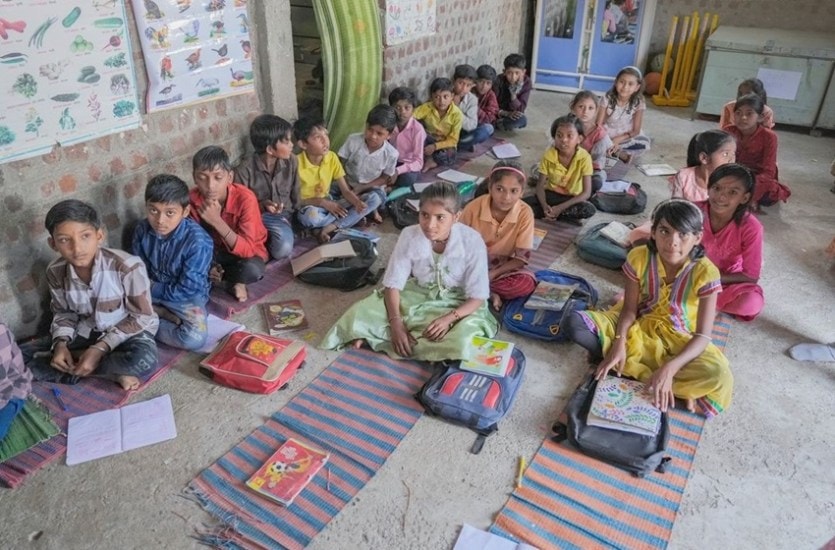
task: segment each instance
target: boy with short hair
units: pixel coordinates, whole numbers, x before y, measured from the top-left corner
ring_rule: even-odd
[[[267,248],[272,259],[281,259],[289,256],[294,246],[294,236],[291,218],[298,207],[298,191],[299,187],[298,162],[293,152],[292,125],[282,118],[274,115],[264,114],[255,118],[250,127],[250,140],[254,148],[254,154],[242,160],[236,168],[234,181],[240,182],[254,192],[259,202],[263,223],[268,233]]]
[[[207,305],[210,286],[208,276],[212,261],[213,247],[212,239],[200,225],[189,217],[189,190],[187,184],[175,175],[161,174],[150,179],[145,190],[146,218],[137,225],[133,238],[132,251],[145,263],[151,283],[150,289],[154,309],[160,319],[156,339],[172,347],[195,351],[204,345],[207,337]]]
[[[346,174],[346,179],[356,195],[362,196],[367,193],[376,193],[381,204],[385,202],[387,192],[396,180],[397,149],[387,141],[396,124],[397,116],[393,107],[386,105],[377,105],[370,110],[367,116],[365,132],[350,134],[339,151],[338,155]],[[382,222],[380,215],[375,211],[373,215],[376,222]]]
[[[497,99],[493,89],[497,76],[495,69],[491,65],[485,64],[478,67],[477,72],[477,77],[475,83],[474,92],[478,100],[478,122],[481,124],[488,124],[492,126],[495,123],[499,110]]]
[[[201,225],[210,235],[214,243],[214,264],[210,270],[209,277],[212,282],[226,285],[230,292],[239,302],[248,300],[247,285],[260,280],[263,276],[268,255],[266,248],[267,232],[261,219],[260,210],[255,194],[245,186],[233,182],[233,173],[227,152],[219,146],[206,146],[193,156],[193,178],[197,186],[190,191],[190,217]]]
[[[477,70],[469,64],[463,64],[455,67],[453,77],[453,90],[454,96],[453,100],[462,112],[463,117],[458,150],[473,151],[475,145],[488,139],[493,133],[492,125],[479,123],[478,98],[472,93],[477,77]]]
[[[448,78],[435,78],[430,85],[430,100],[420,105],[414,112],[414,117],[425,126],[427,135],[424,147],[424,173],[438,166],[448,166],[454,164],[457,157],[456,152],[463,120],[463,113],[453,101],[453,84]]]
[[[297,218],[301,225],[314,231],[319,242],[327,242],[337,229],[352,227],[382,204],[380,196],[374,193],[366,193],[361,199],[345,181],[345,172],[337,155],[329,149],[330,143],[327,129],[321,119],[310,117],[304,117],[295,122],[293,129],[297,145],[303,151],[297,156],[299,168],[300,188],[299,192],[300,206],[297,212]],[[330,194],[331,184],[336,181],[341,197],[337,200]]]
[[[414,91],[406,87],[397,87],[389,95],[389,103],[395,110],[397,117],[397,123],[388,140],[398,150],[398,160],[396,169],[397,177],[394,183],[394,187],[409,187],[415,183],[423,167],[424,159],[423,149],[426,138],[426,132],[424,128],[413,116],[417,101]]]
[[[136,390],[140,384],[139,377],[147,374],[157,365],[158,355],[154,336],[158,327],[158,318],[153,309],[149,281],[144,263],[137,257],[120,250],[103,247],[104,235],[99,215],[93,207],[79,200],[71,199],[59,202],[47,212],[45,226],[50,235],[49,246],[61,255],[46,268],[46,279],[50,290],[53,318],[49,336],[24,344],[20,349],[36,380],[74,384],[84,377],[93,376],[114,380],[125,390]]]
[[[528,123],[524,114],[532,87],[530,79],[526,73],[526,59],[520,54],[510,54],[504,60],[504,72],[497,78],[493,88],[497,98],[499,109],[496,127],[505,131],[524,128]]]

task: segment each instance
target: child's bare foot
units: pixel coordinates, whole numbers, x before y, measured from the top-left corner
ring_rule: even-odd
[[[237,283],[232,286],[231,290],[231,294],[240,302],[245,302],[248,298],[248,294],[246,286],[244,283]]]
[[[352,341],[350,345],[353,349],[361,349],[365,343],[366,342],[362,339],[357,339],[353,341]]]
[[[618,159],[624,163],[629,164],[632,159],[632,158],[631,154],[625,151],[620,151],[617,156]]]
[[[375,211],[370,215],[372,223],[376,224],[380,224],[384,221],[379,211]]]
[[[425,160],[422,172],[427,172],[437,167],[438,166],[436,162],[430,158]]]
[[[501,297],[497,294],[496,293],[492,293],[490,297],[492,306],[494,310],[499,311],[501,308],[503,304]]]
[[[316,237],[318,242],[321,244],[329,242],[331,239],[332,234],[336,231],[337,227],[333,224],[330,224],[316,231],[314,234]]]
[[[686,399],[686,408],[689,412],[694,413],[696,413],[696,404],[694,399]]]
[[[126,375],[122,375],[117,377],[116,382],[126,391],[132,391],[138,389],[140,385],[140,381],[137,377],[133,376]]]

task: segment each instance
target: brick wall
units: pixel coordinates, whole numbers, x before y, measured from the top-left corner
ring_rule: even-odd
[[[34,334],[48,305],[44,269],[56,255],[47,245],[47,234],[43,226],[44,216],[51,206],[62,199],[75,198],[87,201],[98,208],[106,226],[108,246],[121,247],[123,228],[144,215],[143,202],[144,187],[150,176],[163,172],[174,173],[191,185],[190,158],[202,146],[217,144],[225,147],[233,159],[240,155],[247,142],[249,120],[259,109],[257,95],[250,93],[178,109],[143,115],[140,128],[66,147],[56,147],[50,154],[0,165],[0,202],[3,206],[0,226],[0,318],[12,328],[18,338]],[[145,71],[130,9],[128,9],[138,80],[144,88]],[[145,90],[140,88],[138,97],[143,98]]]
[[[451,77],[455,65],[465,63],[476,66],[487,63],[492,65],[501,73],[503,58],[510,53],[523,53],[525,26],[529,2],[522,0],[437,0],[437,32],[430,36],[385,48],[384,59],[383,92],[385,96],[396,86],[411,86],[422,100],[428,96],[428,87],[431,80],[439,76]]]

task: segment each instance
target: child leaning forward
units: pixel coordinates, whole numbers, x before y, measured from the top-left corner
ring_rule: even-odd
[[[350,307],[327,333],[320,344],[323,349],[339,349],[347,345],[359,346],[366,344],[374,350],[396,357],[408,357],[429,361],[456,360],[468,357],[468,346],[473,336],[493,337],[498,329],[497,323],[486,307],[486,300],[490,295],[486,248],[480,235],[470,228],[457,222],[460,214],[460,197],[452,183],[438,182],[427,187],[420,196],[419,224],[403,229],[390,258],[383,282],[384,289],[374,291],[371,295]]]

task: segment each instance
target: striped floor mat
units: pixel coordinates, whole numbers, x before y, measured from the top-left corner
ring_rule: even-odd
[[[546,439],[526,470],[521,486],[515,490],[489,530],[495,534],[544,549],[639,548],[667,548],[704,425],[704,417],[681,410],[673,410],[669,414],[671,436],[669,454],[673,459],[666,473],[639,479],[624,471],[584,455],[569,446]],[[714,343],[724,350],[730,330],[730,316],[721,313],[715,322],[713,334]]]
[[[394,360],[367,350],[351,350],[343,353],[280,411],[192,481],[185,490],[186,496],[194,500],[221,522],[221,528],[199,535],[202,543],[225,548],[252,547],[297,549],[305,547],[375,474],[420,417],[423,409],[412,396],[430,376],[428,368],[416,362]],[[243,482],[290,436],[326,450],[331,455],[327,464],[289,507],[280,506],[248,489]]]
[[[0,484],[13,488],[23,483],[28,477],[65,454],[66,450],[66,429],[69,418],[101,411],[123,405],[137,392],[141,391],[170,368],[183,352],[166,346],[159,346],[159,367],[144,379],[139,389],[132,392],[124,391],[113,381],[96,378],[88,378],[75,385],[56,384],[44,382],[33,382],[33,393],[50,412],[52,420],[59,426],[61,433],[0,464]],[[68,410],[63,410],[52,393],[52,388],[59,388]]]
[[[532,251],[529,263],[529,269],[535,271],[548,268],[554,261],[559,256],[564,253],[567,248],[575,239],[583,227],[560,221],[549,222],[542,220],[536,220],[535,224],[535,228],[547,231],[547,233],[537,249]]]

